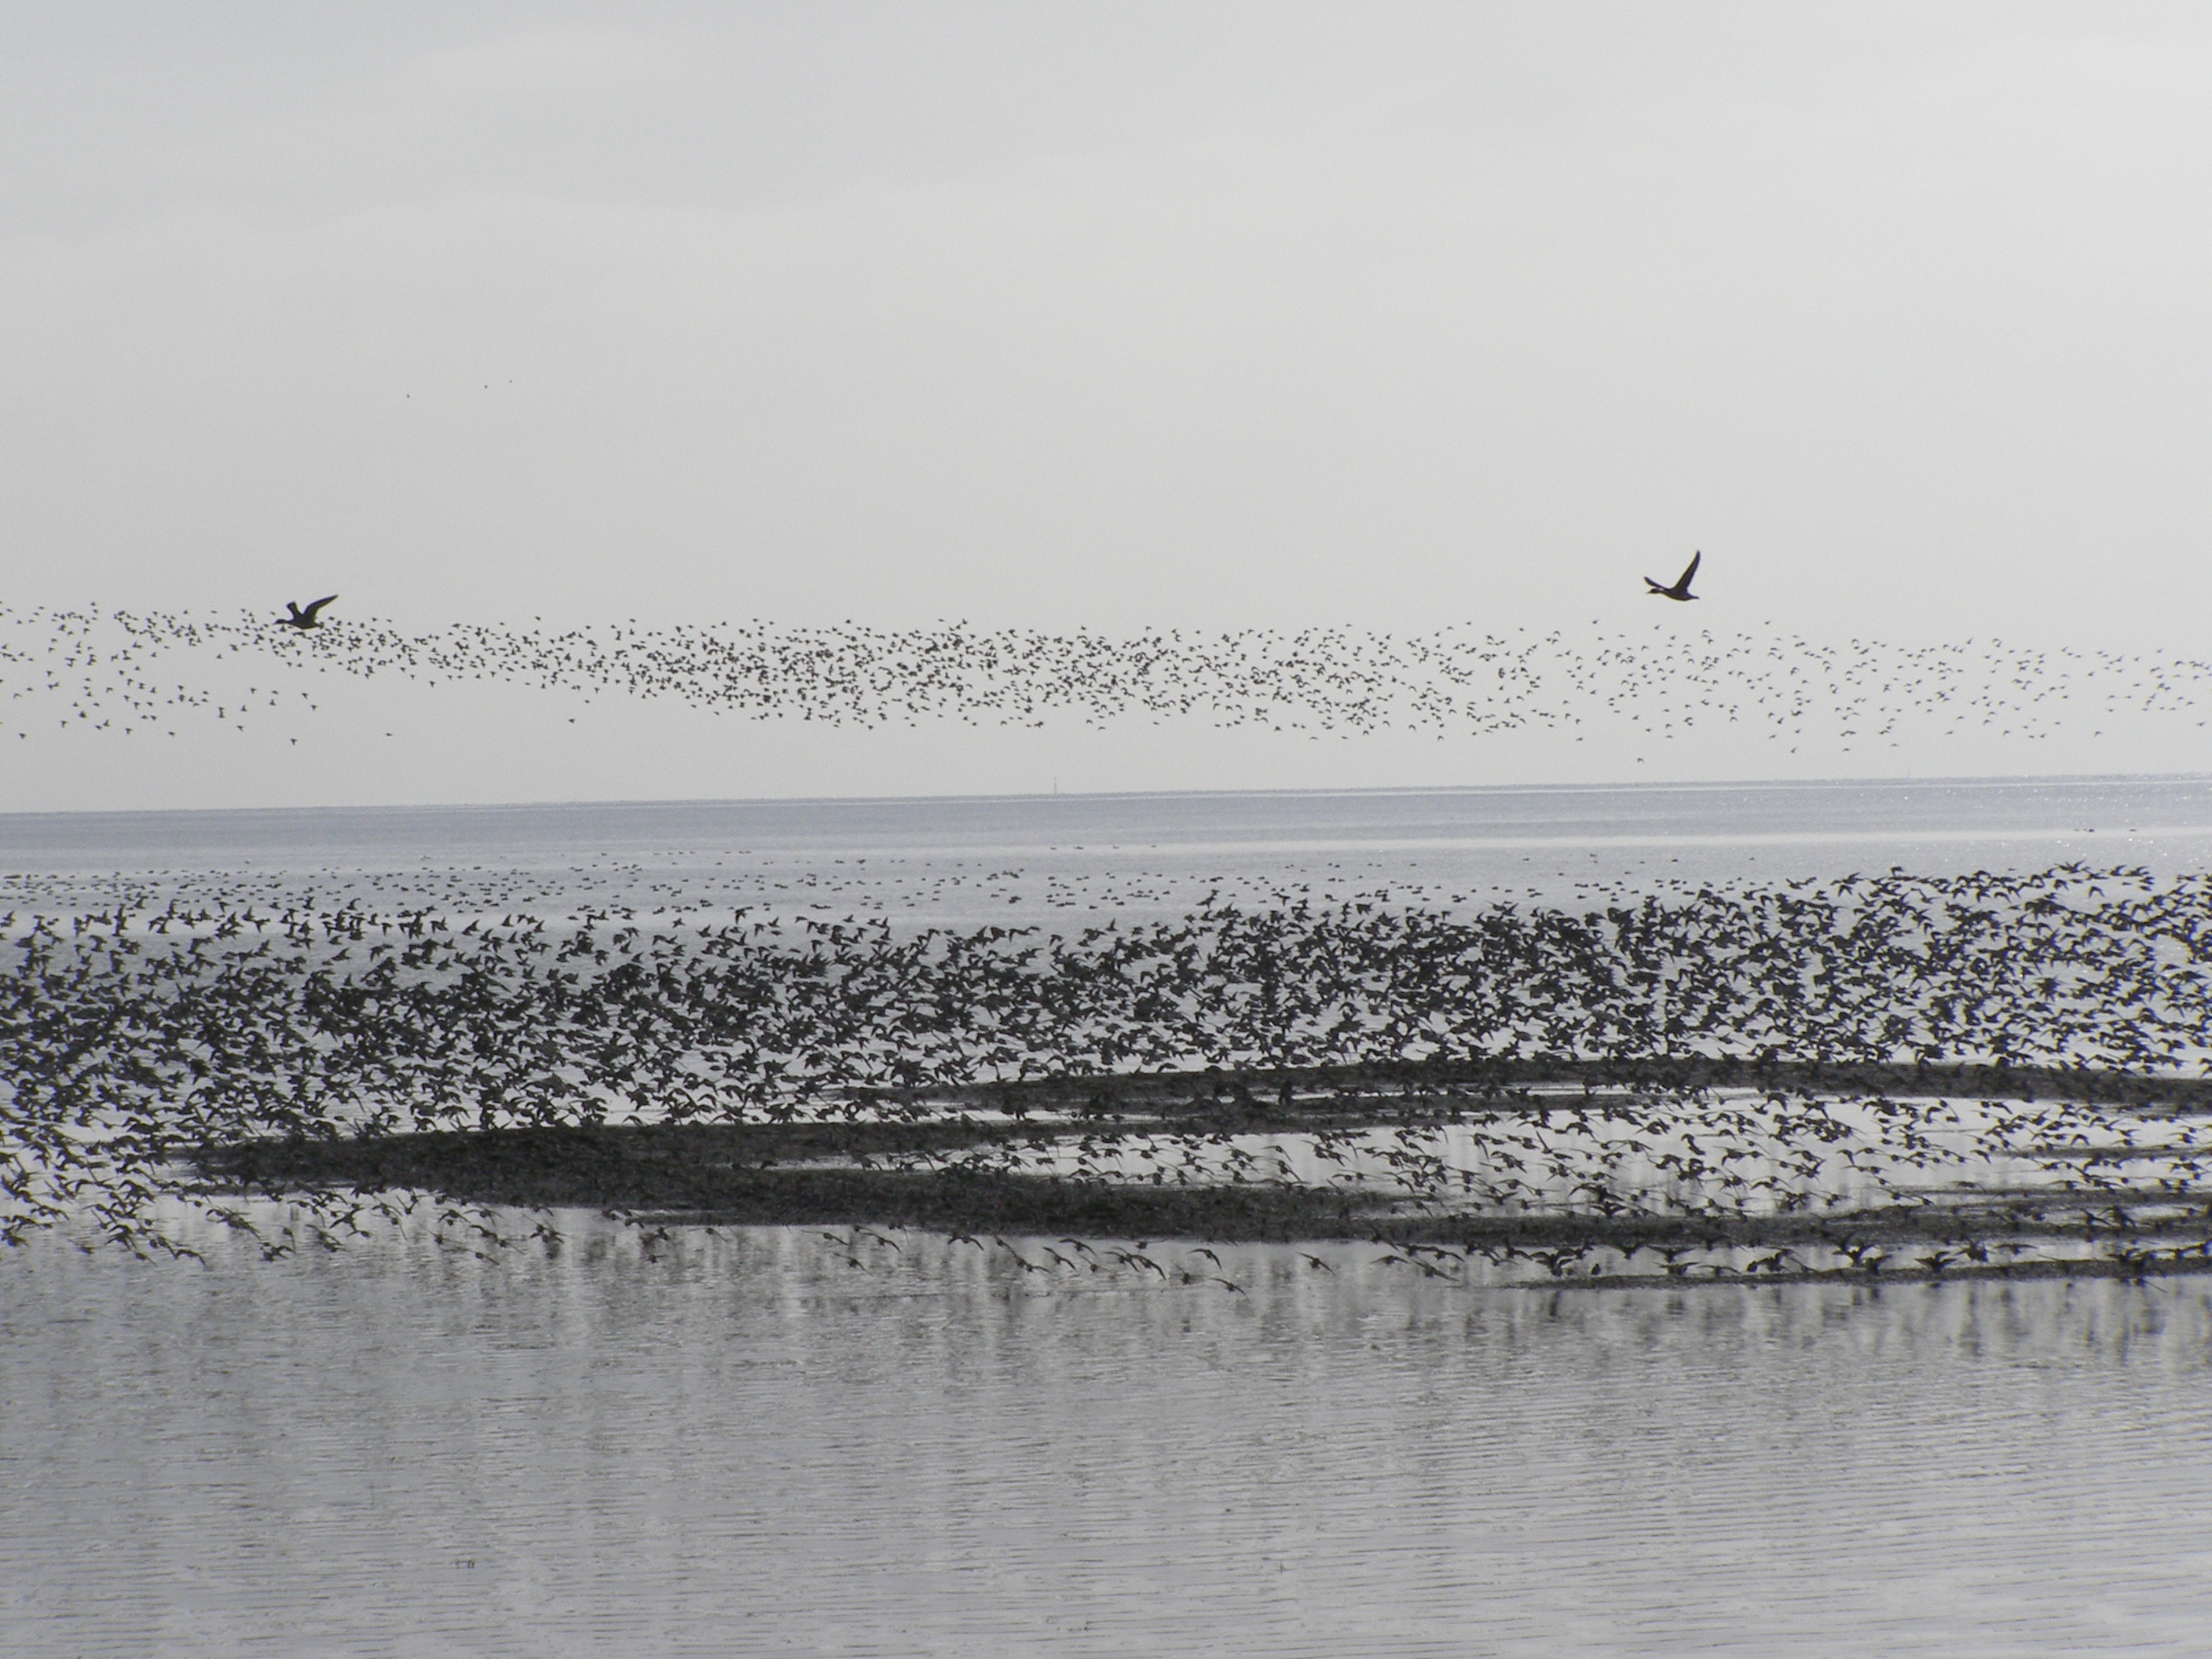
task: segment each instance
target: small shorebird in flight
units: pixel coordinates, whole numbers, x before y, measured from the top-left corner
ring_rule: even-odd
[[[320,625],[318,619],[320,610],[339,596],[333,594],[316,600],[303,608],[295,602],[287,602],[289,616],[277,619],[279,624],[308,630]]]
[[[1684,602],[1694,600],[1698,597],[1689,591],[1692,580],[1698,568],[1702,556],[1700,551],[1693,552],[1693,558],[1672,587],[1664,586],[1648,577],[1644,578],[1651,594]]]

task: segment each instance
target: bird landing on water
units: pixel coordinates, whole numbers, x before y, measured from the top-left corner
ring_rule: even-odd
[[[338,596],[332,594],[316,600],[303,608],[296,602],[287,602],[289,616],[276,619],[279,624],[305,630],[319,627],[319,612]]]
[[[1698,568],[1702,556],[1701,550],[1693,553],[1692,561],[1672,586],[1662,586],[1647,576],[1644,578],[1651,594],[1684,602],[1694,600],[1698,597],[1689,591],[1692,581]]]

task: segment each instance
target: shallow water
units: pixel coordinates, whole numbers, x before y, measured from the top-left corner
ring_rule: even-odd
[[[920,1242],[857,1271],[808,1232],[770,1229],[642,1257],[635,1239],[584,1227],[576,1245],[493,1267],[397,1242],[275,1266],[221,1252],[210,1268],[83,1258],[54,1242],[14,1261],[0,1333],[0,1564],[11,1654],[1506,1654],[2201,1652],[2212,1513],[2212,1287],[2202,1283],[1480,1291],[1310,1269],[1286,1250],[1224,1251],[1247,1295],[1204,1285],[1042,1290],[977,1256]]]

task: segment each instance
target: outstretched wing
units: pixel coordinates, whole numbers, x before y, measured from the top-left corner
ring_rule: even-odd
[[[1702,556],[1701,550],[1693,552],[1693,557],[1676,583],[1675,592],[1686,592],[1699,567]]]
[[[299,612],[301,621],[308,624],[314,623],[321,609],[336,599],[337,594],[332,594],[315,600]]]

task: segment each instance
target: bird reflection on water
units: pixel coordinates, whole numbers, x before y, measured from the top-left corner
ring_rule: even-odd
[[[918,1237],[865,1273],[808,1228],[685,1233],[646,1254],[634,1231],[577,1216],[563,1254],[482,1263],[392,1237],[274,1267],[200,1223],[209,1270],[32,1245],[0,1319],[11,1477],[0,1484],[0,1581],[10,1583],[10,1655],[424,1650],[555,1656],[679,1650],[1303,1654],[1807,1652],[1836,1656],[2189,1651],[2202,1626],[2197,1516],[2212,1469],[2212,1283],[1716,1286],[1694,1291],[1466,1293],[1399,1267],[1314,1273],[1285,1246],[1217,1247],[1240,1297],[1210,1285],[1054,1288],[1002,1257]]]

